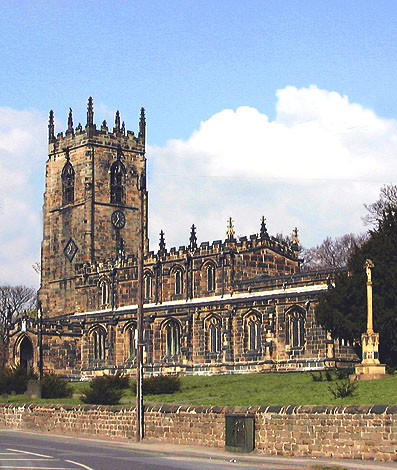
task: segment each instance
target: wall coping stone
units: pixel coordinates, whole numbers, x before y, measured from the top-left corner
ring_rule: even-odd
[[[397,405],[388,405],[384,404],[372,405],[289,405],[285,406],[277,405],[249,406],[208,406],[198,405],[170,404],[149,404],[144,406],[144,412],[174,413],[178,414],[182,413],[201,414],[243,414],[247,415],[262,414],[294,415],[317,414],[337,415],[335,414],[353,415],[360,414],[364,415],[397,414]],[[69,405],[25,403],[27,404],[0,403],[0,408],[20,410],[27,410],[31,411],[40,409],[74,411],[105,411],[114,413],[123,412],[135,412],[135,406],[130,406],[118,405],[114,406],[96,405]]]

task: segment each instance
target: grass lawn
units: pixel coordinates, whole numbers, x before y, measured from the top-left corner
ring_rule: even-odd
[[[193,376],[189,377],[181,377],[181,391],[167,395],[150,395],[144,396],[144,400],[149,403],[177,403],[182,404],[248,406],[279,405],[294,405],[383,404],[397,404],[397,374],[384,379],[369,381],[360,381],[353,396],[342,399],[334,399],[328,387],[335,387],[336,377],[333,373],[333,381],[314,382],[310,373],[266,373],[262,374],[231,375],[206,377]],[[16,395],[1,399],[0,402],[17,403],[25,403],[29,402],[42,403],[82,404],[78,397],[66,399],[54,399],[30,400],[24,395]],[[121,403],[126,405],[134,403],[135,398],[131,390],[126,390]],[[73,383],[75,394],[79,394],[89,385],[86,383]]]

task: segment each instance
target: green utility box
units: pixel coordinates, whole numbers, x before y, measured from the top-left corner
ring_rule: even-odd
[[[247,453],[253,451],[254,447],[254,416],[239,414],[227,414],[225,417],[225,450],[233,452]]]

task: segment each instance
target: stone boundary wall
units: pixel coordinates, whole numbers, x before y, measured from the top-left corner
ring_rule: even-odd
[[[157,440],[178,444],[223,447],[225,442],[225,415],[231,413],[255,416],[255,444],[256,452],[268,455],[286,455],[345,458],[372,459],[387,461],[397,460],[397,405],[307,406],[292,406],[232,407],[169,405],[145,406],[145,440]],[[112,407],[89,405],[84,406],[31,404],[27,405],[9,404],[0,404],[0,427],[5,428],[37,430],[48,432],[117,438],[135,438],[135,408],[122,406]]]

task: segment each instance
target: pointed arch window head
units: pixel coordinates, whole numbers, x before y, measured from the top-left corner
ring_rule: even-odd
[[[180,328],[178,323],[174,321],[169,321],[165,327],[165,338],[166,342],[165,347],[166,356],[174,356],[179,355],[180,351]]]
[[[150,274],[146,274],[144,277],[144,295],[145,299],[150,299],[152,296],[152,277]]]
[[[104,280],[101,280],[99,285],[100,287],[101,301],[101,305],[104,306],[108,305],[109,304],[110,296],[110,284],[108,280],[106,279],[102,279]]]
[[[306,341],[305,334],[305,317],[303,313],[296,310],[292,310],[286,314],[286,344],[293,348],[300,348],[304,346]]]
[[[207,287],[208,291],[215,291],[215,267],[213,264],[209,264],[207,268]]]
[[[245,321],[245,337],[246,349],[249,351],[260,351],[261,347],[261,320],[256,314],[252,314],[247,317]]]
[[[99,361],[103,361],[105,358],[105,344],[106,334],[103,328],[102,329],[101,327],[94,330],[91,335],[93,359]]]
[[[118,160],[111,165],[110,172],[110,201],[113,203],[123,203],[125,196],[125,173],[126,173],[124,165]]]
[[[62,172],[62,191],[63,205],[70,204],[74,203],[74,191],[75,173],[72,165],[69,160],[68,160],[64,166]]]
[[[209,352],[214,353],[219,353],[221,350],[221,322],[216,318],[212,318],[208,323],[208,348]]]
[[[175,294],[178,295],[183,293],[184,286],[183,285],[183,273],[181,269],[177,269],[175,272]]]
[[[137,343],[138,333],[135,323],[129,327],[128,328],[126,332],[127,334],[127,358],[130,359],[135,359],[137,351],[137,346],[136,348]]]

